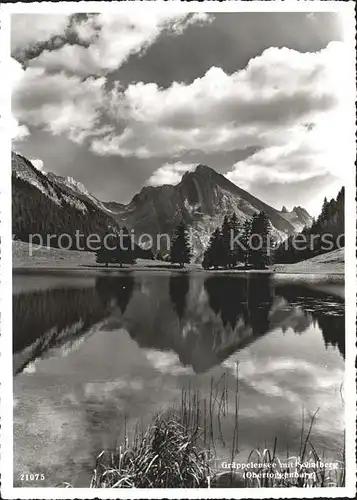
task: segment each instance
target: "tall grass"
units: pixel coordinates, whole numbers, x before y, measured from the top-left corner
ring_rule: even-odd
[[[198,488],[207,486],[207,477],[211,473],[205,452],[198,448],[195,442],[195,435],[188,435],[183,425],[175,418],[163,419],[159,414],[144,432],[136,435],[131,445],[105,456],[104,451],[97,459],[97,463],[91,482],[91,487],[108,487],[112,488],[133,487],[177,488],[181,487]]]
[[[323,470],[312,465],[324,460],[324,456],[320,457],[311,442],[311,435],[317,412],[312,417],[306,433],[304,426],[305,415],[302,415],[302,426],[298,456],[277,457],[277,438],[275,438],[273,449],[255,449],[251,451],[246,462],[254,462],[254,475],[244,474],[234,469],[234,461],[239,452],[239,379],[238,363],[236,369],[236,383],[233,389],[228,388],[228,378],[225,373],[216,381],[211,377],[209,394],[204,396],[196,389],[190,387],[186,390],[182,390],[180,401],[175,401],[169,410],[156,414],[150,424],[145,428],[136,427],[130,438],[128,437],[126,415],[124,419],[124,435],[120,444],[114,452],[103,451],[96,459],[96,464],[90,485],[91,487],[120,488],[136,487],[161,488],[254,487],[314,487],[343,486],[345,479],[344,452],[341,457],[338,468],[333,470]],[[229,471],[216,466],[223,449],[225,457],[230,457],[231,465]],[[223,423],[230,428],[231,441],[226,441],[227,432],[223,433],[222,428]]]
[[[345,485],[345,470],[344,453],[341,454],[341,459],[334,461],[338,468],[331,470],[315,466],[321,462],[325,462],[324,456],[320,457],[308,437],[306,437],[304,443],[303,455],[293,456],[288,453],[284,459],[276,455],[276,437],[275,440],[273,450],[266,448],[262,450],[256,449],[252,450],[248,458],[247,462],[254,461],[257,466],[254,470],[257,476],[249,478],[245,477],[245,487],[265,487],[263,488],[279,487],[283,488],[290,487],[337,487]]]

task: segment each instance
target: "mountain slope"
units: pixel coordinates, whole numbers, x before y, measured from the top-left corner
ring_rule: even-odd
[[[275,209],[246,192],[212,169],[199,164],[194,172],[187,172],[183,177],[180,183],[174,186],[166,185],[155,187],[144,187],[139,194],[135,195],[131,202],[120,215],[130,220],[135,217],[137,223],[145,213],[144,220],[148,220],[148,213],[147,209],[150,205],[153,210],[153,218],[156,218],[159,225],[166,224],[170,226],[170,221],[177,216],[181,216],[189,222],[196,217],[207,215],[212,216],[232,210],[236,211],[237,215],[242,219],[252,215],[258,210],[264,210],[277,230],[289,233],[294,230],[292,224],[287,220]]]
[[[134,229],[136,234],[147,233],[154,237],[158,233],[171,235],[179,222],[183,220],[192,232],[192,238],[196,260],[200,259],[209,239],[210,235],[217,226],[221,224],[225,214],[235,212],[240,223],[258,211],[265,210],[273,226],[273,233],[277,239],[281,241],[288,235],[296,231],[294,224],[285,217],[278,211],[232,183],[225,177],[209,167],[202,165],[198,165],[195,171],[185,173],[180,183],[176,185],[166,185],[155,187],[147,186],[142,189],[123,210],[119,211],[115,217],[120,223],[124,223],[130,228]]]
[[[303,247],[295,242],[295,236],[291,236],[281,245],[276,249],[274,257],[276,263],[292,263],[306,260],[318,255],[337,249],[344,247],[344,235],[345,231],[344,212],[345,207],[344,198],[344,187],[342,187],[336,197],[328,201],[325,197],[320,215],[312,223],[309,227],[305,227],[299,234],[300,242],[304,243]]]
[[[121,212],[125,207],[125,204],[119,203],[114,201],[104,202],[105,201],[101,202],[104,206],[106,210],[112,213],[117,214]]]
[[[289,212],[284,206],[280,212],[279,212],[281,216],[290,222],[294,227],[297,232],[300,232],[305,226],[310,227],[313,221],[313,219],[309,214],[304,208],[299,206],[295,206],[292,211]]]
[[[102,202],[92,195],[83,184],[77,181],[72,177],[68,176],[64,177],[57,175],[51,172],[47,173],[47,178],[52,182],[58,186],[64,191],[69,194],[84,201],[87,201],[94,205],[100,210],[111,215],[117,211],[111,210],[111,206],[110,202],[106,204]]]
[[[35,168],[30,161],[18,154],[12,152],[12,210],[13,234],[15,238],[24,241],[29,241],[29,234],[41,234],[45,243],[48,235],[58,235],[50,241],[50,246],[58,246],[58,237],[62,234],[68,235],[63,242],[64,246],[68,244],[68,238],[75,242],[76,230],[85,236],[92,234],[104,235],[108,231],[118,230],[118,225],[116,221],[90,202],[80,198],[64,190],[47,176]],[[79,244],[84,245],[84,237]]]
[[[73,234],[76,229],[85,234],[95,233],[101,235],[107,231],[115,229],[124,225],[134,232],[136,239],[145,234],[152,238],[154,249],[167,250],[168,242],[178,224],[183,220],[191,232],[195,261],[200,261],[211,234],[217,226],[221,225],[225,214],[235,212],[241,223],[258,211],[264,210],[271,221],[273,234],[277,241],[281,241],[310,222],[310,216],[303,208],[295,207],[291,213],[284,210],[280,212],[237,186],[208,166],[198,165],[195,171],[185,173],[178,185],[146,186],[126,205],[115,202],[102,202],[90,193],[85,186],[71,177],[62,177],[53,173],[45,174],[39,171],[23,156],[13,153],[12,157],[13,173],[13,231],[17,238],[27,242],[29,233],[51,234],[68,233]],[[162,235],[158,244],[158,235]],[[140,242],[145,246],[145,239]]]

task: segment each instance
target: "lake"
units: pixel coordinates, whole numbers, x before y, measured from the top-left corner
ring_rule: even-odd
[[[303,414],[305,431],[314,412],[318,410],[311,437],[314,446],[325,458],[333,461],[340,457],[344,444],[344,418],[343,389],[345,340],[343,283],[331,286],[317,286],[314,280],[296,281],[293,276],[282,279],[267,274],[167,273],[136,271],[86,274],[75,272],[47,273],[43,271],[13,275],[14,486],[54,486],[66,481],[76,487],[88,487],[96,456],[104,449],[115,449],[124,429],[133,429],[138,421],[144,426],[159,411],[164,411],[181,399],[182,390],[198,389],[203,396],[209,393],[211,380],[224,380],[228,387],[235,388],[238,368],[239,395],[238,432],[238,451],[234,460],[243,462],[254,447],[272,447],[277,437],[277,451],[283,456],[299,450]],[[222,437],[216,453],[220,459],[229,461],[230,455],[224,443],[231,440],[232,428],[228,420],[222,424]],[[20,474],[44,474],[45,479],[31,484],[21,481]]]

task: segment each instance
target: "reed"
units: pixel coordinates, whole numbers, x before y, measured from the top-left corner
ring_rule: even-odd
[[[322,461],[311,441],[311,435],[318,409],[312,417],[306,433],[303,414],[299,449],[297,457],[290,456],[288,452],[284,461],[277,456],[277,437],[274,441],[273,448],[255,449],[251,451],[246,462],[255,462],[255,477],[247,476],[232,469],[223,471],[214,465],[223,451],[225,458],[229,456],[232,464],[239,453],[239,372],[237,363],[235,382],[233,389],[228,388],[228,377],[224,373],[216,382],[211,377],[209,394],[204,395],[198,390],[190,386],[182,391],[180,400],[175,402],[169,410],[156,414],[149,425],[144,429],[138,422],[129,440],[128,435],[128,423],[126,414],[124,418],[124,435],[115,452],[104,451],[98,456],[90,485],[93,488],[103,487],[108,488],[174,488],[241,487],[289,487],[344,486],[345,477],[344,453],[342,453],[338,468],[333,470],[316,469],[311,464]],[[223,435],[222,424],[231,429],[232,440],[228,443]]]
[[[130,445],[125,448],[120,447],[116,453],[102,453],[97,457],[97,461],[90,487],[123,488],[133,487],[142,488],[180,488],[184,487],[193,488],[207,487],[207,479],[211,474],[209,463],[205,452],[197,446],[195,433],[188,434],[186,429],[173,415],[169,418],[163,418],[158,414],[153,421],[144,432],[136,435]]]

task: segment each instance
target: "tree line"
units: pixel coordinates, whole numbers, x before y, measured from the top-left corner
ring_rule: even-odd
[[[262,211],[240,223],[235,213],[226,215],[221,226],[217,227],[213,232],[203,256],[202,266],[206,269],[228,269],[249,267],[255,269],[264,269],[273,261],[279,263],[291,263],[307,259],[333,249],[344,246],[344,187],[329,202],[325,197],[319,217],[313,221],[311,227],[305,227],[299,234],[290,236],[276,248],[273,248],[273,240],[271,236],[272,225],[266,213]],[[121,229],[116,221],[97,209],[90,203],[83,201],[88,212],[83,213],[65,201],[59,206],[33,186],[19,178],[13,176],[12,219],[14,237],[23,241],[29,241],[30,234],[40,234],[45,242],[49,234],[67,234],[73,240],[73,249],[76,249],[76,232],[78,231],[86,237],[92,234],[99,235],[102,242],[96,254],[96,261],[105,265],[114,264],[135,264],[137,258],[154,259],[152,249],[144,249],[136,244],[132,245],[128,229],[124,227]],[[177,227],[174,233],[168,255],[166,260],[182,268],[192,260],[193,252],[186,224],[182,222]],[[295,242],[299,235],[307,241],[304,247],[297,246]],[[328,234],[330,238],[330,247],[324,246],[324,237]],[[51,246],[58,246],[58,242],[51,240]],[[158,252],[156,258],[162,260],[162,254]],[[109,245],[103,244],[106,236]],[[107,231],[112,231],[110,238]]]
[[[145,249],[138,245],[130,235],[126,226],[125,226],[116,233],[107,233],[103,238],[99,248],[96,252],[96,263],[104,263],[107,268],[109,264],[119,264],[121,268],[125,264],[134,265],[139,257],[140,258],[151,260],[155,258],[151,249]]]
[[[243,223],[239,223],[238,219],[235,213],[225,216],[221,227],[217,227],[211,236],[203,258],[202,266],[206,269],[213,267],[215,269],[221,268],[230,269],[240,266],[258,269],[264,269],[269,265],[271,260],[270,237],[272,227],[269,219],[265,212],[261,211],[246,219]]]
[[[276,240],[272,236],[272,225],[265,211],[258,212],[240,224],[235,213],[225,216],[222,225],[216,228],[211,235],[208,245],[203,256],[202,266],[206,269],[225,269],[242,268],[263,269],[273,263],[291,263],[300,261],[344,246],[344,205],[345,191],[343,186],[337,196],[329,201],[325,197],[321,212],[317,219],[313,219],[311,226],[305,226],[301,232],[290,235],[287,239],[278,245]],[[190,262],[193,253],[189,241],[187,227],[183,223],[177,228],[168,259],[173,263],[178,262],[181,267]],[[295,244],[300,240],[301,245]]]
[[[344,208],[345,190],[343,186],[337,195],[328,202],[325,196],[320,214],[317,219],[313,219],[311,227],[305,227],[300,233],[292,235],[278,246],[274,253],[275,262],[284,263],[293,263],[308,259],[324,253],[344,246]]]
[[[59,237],[64,234],[68,235],[72,242],[71,249],[78,249],[76,246],[76,231],[84,235],[84,239],[80,242],[85,246],[86,237],[92,234],[97,234],[101,237],[107,232],[109,228],[116,232],[119,228],[115,220],[96,208],[91,203],[83,201],[87,211],[83,213],[75,207],[63,200],[61,206],[57,205],[53,200],[45,195],[34,186],[20,178],[13,176],[12,181],[12,231],[15,238],[26,242],[30,242],[30,235],[38,234],[42,237],[42,241],[46,244],[48,235],[56,235],[57,237],[50,240],[50,246],[59,247]],[[63,244],[67,245],[67,239],[65,239]],[[60,194],[57,189],[55,194]]]
[[[202,266],[206,269],[215,268],[232,269],[239,266],[260,269],[266,268],[270,262],[270,242],[271,224],[265,212],[258,212],[241,225],[235,213],[225,216],[221,227],[217,227],[212,234],[203,258]],[[97,263],[114,264],[135,264],[135,253],[132,248],[128,230],[124,227],[121,236],[109,235],[96,253],[96,259]],[[180,268],[191,262],[193,252],[187,227],[182,221],[177,227],[172,238],[169,254],[165,260],[174,265],[178,264]],[[159,252],[156,257],[161,260],[161,256]]]
[[[135,264],[137,256],[136,255],[135,248],[131,239],[127,228],[123,227],[119,234],[113,234],[109,233],[104,236],[100,247],[96,252],[96,263],[104,263],[107,268],[109,264],[119,264],[121,268],[125,264]]]
[[[61,205],[56,204],[53,200],[44,194],[31,184],[13,175],[12,180],[12,231],[14,238],[29,243],[31,235],[40,235],[39,239],[34,238],[32,242],[40,244],[42,239],[43,244],[58,247],[71,243],[69,250],[78,250],[76,233],[81,235],[79,243],[84,250],[91,251],[92,249],[86,245],[87,238],[91,235],[98,235],[102,241],[108,233],[120,235],[121,231],[120,227],[116,221],[89,202],[81,200],[86,209],[85,213],[79,210],[65,200],[61,200]],[[133,248],[133,258],[153,259],[154,257],[151,249],[145,249],[136,244]],[[61,192],[56,185],[48,182],[60,198]],[[108,262],[114,261],[114,253],[107,253]],[[128,254],[123,255],[124,261],[128,258]],[[122,231],[128,234],[128,230],[124,227]],[[48,241],[49,234],[55,236]],[[61,235],[67,235],[62,242]]]
[[[240,223],[235,213],[225,216],[222,225],[216,228],[211,235],[208,245],[204,253],[202,265],[205,269],[215,268],[232,269],[238,267],[247,267],[259,269],[265,268],[271,261],[270,237],[272,226],[268,217],[265,212],[261,211],[248,218],[242,223]],[[191,261],[193,254],[192,247],[189,240],[188,230],[183,222],[177,228],[175,232],[169,254],[165,260],[169,261],[174,264],[177,263],[182,267]],[[158,251],[157,258],[163,260],[162,254]]]
[[[128,229],[124,226],[117,234],[106,234],[103,238],[99,249],[96,253],[96,263],[104,263],[107,268],[109,264],[119,264],[121,268],[125,264],[134,265],[137,258],[154,259],[153,253],[151,249],[146,250],[138,246],[133,240],[129,233]],[[187,228],[184,223],[180,223],[175,230],[170,249],[169,260],[172,264],[177,264],[182,268],[191,261],[193,255],[191,246],[189,242],[189,238]]]

